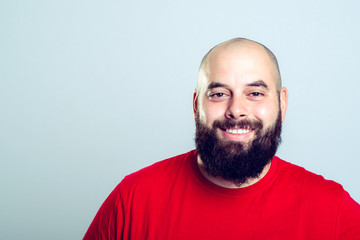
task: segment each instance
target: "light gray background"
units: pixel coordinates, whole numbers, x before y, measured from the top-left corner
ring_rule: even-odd
[[[0,239],[81,239],[101,204],[114,187],[125,175],[155,162],[193,149],[194,127],[192,109],[192,92],[195,87],[198,66],[203,55],[215,44],[239,36],[257,40],[268,46],[278,56],[284,84],[289,90],[289,105],[283,133],[283,142],[278,153],[280,157],[340,183],[348,190],[355,200],[360,201],[359,182],[359,105],[360,27],[359,1],[242,1],[238,0],[224,1],[144,1],[12,1],[0,0],[0,205]]]

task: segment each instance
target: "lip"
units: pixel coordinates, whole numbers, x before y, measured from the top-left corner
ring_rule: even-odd
[[[225,138],[229,140],[236,141],[244,141],[250,139],[254,134],[255,130],[253,129],[252,128],[249,132],[243,133],[231,133],[226,131],[226,129],[219,128],[219,129],[224,137]]]

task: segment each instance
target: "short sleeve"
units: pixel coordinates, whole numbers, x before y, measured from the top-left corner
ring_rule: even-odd
[[[344,191],[342,199],[340,203],[338,215],[338,219],[336,228],[337,235],[339,240],[349,240],[360,239],[360,207],[359,203],[355,202],[346,191]]]
[[[122,183],[120,183],[110,194],[101,206],[92,222],[87,231],[83,239],[85,240],[110,239],[108,240],[122,239],[123,227],[123,206],[121,198],[121,194]]]

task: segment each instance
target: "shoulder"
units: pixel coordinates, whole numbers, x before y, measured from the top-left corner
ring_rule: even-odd
[[[189,162],[196,157],[196,152],[197,151],[193,150],[186,153],[169,158],[155,163],[151,165],[140,170],[130,174],[125,177],[120,184],[124,186],[132,185],[133,186],[138,184],[145,185],[151,185],[164,183],[164,181],[168,182],[175,178],[180,172],[183,172],[190,167],[191,163]]]
[[[325,179],[324,177],[320,175],[307,170],[304,168],[288,162],[278,158],[278,177],[283,180],[296,187],[297,191],[302,191],[305,195],[312,196],[318,196],[329,197],[335,199],[341,197],[345,191],[342,186],[342,185],[332,180]]]

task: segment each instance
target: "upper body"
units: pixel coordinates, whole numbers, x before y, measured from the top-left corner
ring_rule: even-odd
[[[196,126],[196,151],[154,165],[139,172],[126,177],[112,193],[102,206],[86,234],[85,239],[258,239],[360,239],[359,234],[360,212],[359,207],[339,185],[280,160],[274,156],[280,142],[281,126],[285,119],[288,100],[288,90],[282,86],[278,64],[275,55],[262,44],[250,40],[238,38],[217,45],[206,54],[201,62],[196,89],[193,96],[193,110]]]
[[[225,188],[214,184],[206,179],[200,171],[196,162],[196,151],[192,151],[160,162],[127,176],[115,189],[103,204],[89,229],[84,239],[278,239],[360,239],[360,205],[353,201],[341,185],[309,172],[304,169],[274,157],[267,175],[253,185],[242,188]]]

